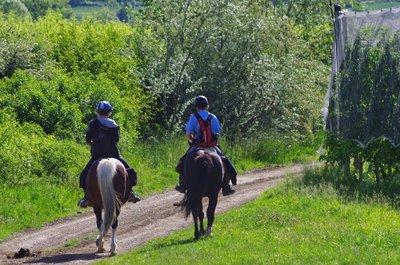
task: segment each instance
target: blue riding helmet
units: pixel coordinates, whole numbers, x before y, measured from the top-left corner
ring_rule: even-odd
[[[209,105],[208,100],[205,96],[200,95],[195,98],[194,106],[196,107],[205,108]]]
[[[102,101],[98,103],[97,110],[99,110],[112,111],[112,107],[110,103],[107,101]]]

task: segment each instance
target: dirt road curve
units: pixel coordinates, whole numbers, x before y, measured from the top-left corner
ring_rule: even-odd
[[[95,238],[97,231],[95,224],[95,218],[93,212],[86,212],[83,214],[62,220],[38,230],[22,233],[14,238],[0,243],[0,264],[20,264],[24,263],[43,264],[63,263],[68,264],[87,264],[101,258],[108,257],[108,253],[96,254]],[[165,236],[185,227],[192,225],[191,217],[185,220],[182,214],[173,204],[180,201],[183,195],[175,191],[167,191],[147,197],[137,204],[129,203],[122,207],[117,234],[119,253],[124,252],[141,245],[152,239]],[[263,193],[267,188],[271,187],[289,175],[300,175],[305,168],[301,165],[294,165],[289,167],[271,168],[253,171],[238,176],[238,192],[231,196],[220,197],[217,207],[217,214],[230,210],[254,199]],[[19,259],[11,259],[6,257],[12,255],[22,247],[30,249],[30,253],[37,253],[36,257],[30,257]],[[66,248],[67,242],[80,242],[78,246]],[[109,249],[109,235],[105,238],[106,249]],[[218,223],[218,216],[214,222]],[[218,236],[215,232],[214,236]]]

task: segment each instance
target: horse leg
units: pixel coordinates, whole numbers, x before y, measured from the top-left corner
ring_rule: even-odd
[[[105,252],[103,234],[101,229],[102,223],[102,215],[101,208],[99,207],[93,207],[96,218],[97,227],[99,231],[99,234],[96,240],[96,245],[98,248],[98,253],[102,253]]]
[[[116,234],[117,228],[114,228],[113,226],[112,230],[112,234],[111,245],[110,252],[111,256],[113,256],[117,255],[117,247]]]
[[[193,210],[193,217],[195,229],[194,234],[195,240],[197,240],[201,237],[200,236],[198,225],[198,219],[197,212],[195,215],[194,212],[198,210]]]
[[[205,235],[208,236],[213,236],[212,229],[212,227],[214,220],[215,211],[218,199],[218,194],[215,196],[209,197],[209,204],[207,210],[207,217],[208,221],[206,233]]]
[[[118,225],[118,219],[116,219],[112,226],[112,235],[110,249],[111,256],[113,256],[117,255],[117,246],[116,233]],[[118,209],[117,212],[117,218],[119,214],[119,213]]]
[[[195,228],[194,234],[195,240],[198,240],[200,236],[198,225],[198,211],[197,207],[193,209],[192,210],[193,219]]]
[[[198,212],[200,224],[200,235],[203,236],[204,234],[204,224],[203,226],[204,215],[202,202],[200,201],[198,205]]]

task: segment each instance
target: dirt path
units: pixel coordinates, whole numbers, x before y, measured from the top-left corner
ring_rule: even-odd
[[[67,218],[38,230],[18,235],[12,239],[0,242],[0,264],[20,264],[24,263],[45,264],[63,263],[68,264],[87,264],[101,258],[108,257],[108,253],[96,254],[95,238],[97,234],[94,213],[86,212],[81,215]],[[172,204],[180,201],[183,195],[175,191],[167,191],[147,197],[137,204],[127,204],[122,208],[122,212],[119,218],[119,224],[117,234],[119,253],[124,252],[141,245],[152,239],[166,236],[178,230],[192,225],[191,217],[185,220],[182,213]],[[300,175],[304,169],[303,165],[294,165],[288,167],[270,168],[248,172],[238,176],[238,190],[234,195],[220,198],[216,209],[217,214],[228,211],[254,199],[260,195],[267,189],[273,186],[289,175]],[[31,253],[36,253],[37,257],[30,257],[19,259],[11,259],[6,257],[12,255],[22,247],[29,249]],[[108,234],[105,240],[106,249],[109,249],[110,238]],[[74,245],[68,249],[64,246],[68,244]]]

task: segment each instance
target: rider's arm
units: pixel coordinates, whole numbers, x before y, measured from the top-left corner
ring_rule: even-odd
[[[92,141],[93,137],[93,121],[90,121],[88,125],[88,127],[86,133],[86,143],[90,145]]]
[[[191,141],[193,140],[193,133],[192,132],[188,132],[187,130],[186,135],[190,142]]]
[[[220,136],[221,130],[221,126],[218,119],[215,115],[212,116],[211,127],[211,132],[218,138]]]
[[[192,141],[194,137],[194,133],[196,125],[197,120],[194,116],[193,114],[192,114],[189,119],[189,120],[186,125],[185,129],[187,138],[190,140],[188,141]]]
[[[115,142],[113,143],[117,143],[120,139],[120,128],[119,126],[115,128],[112,131],[112,140]]]

